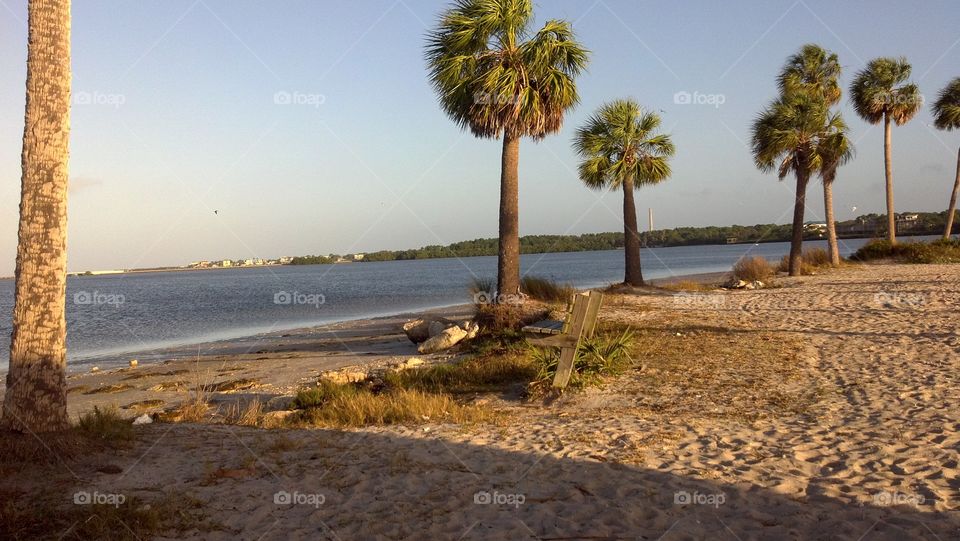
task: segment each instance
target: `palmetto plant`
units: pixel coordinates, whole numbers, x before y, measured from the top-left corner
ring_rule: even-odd
[[[623,211],[625,242],[625,284],[637,286],[643,285],[640,257],[640,245],[633,191],[641,186],[659,183],[670,176],[671,171],[668,159],[676,152],[669,135],[657,133],[661,123],[660,117],[652,112],[645,111],[633,100],[622,99],[605,104],[577,131],[573,145],[582,160],[579,166],[579,177],[591,189],[623,190]]]
[[[947,130],[960,129],[960,77],[954,79],[942,90],[933,106],[934,124],[938,129]],[[960,151],[958,151],[958,159],[956,176],[947,214],[947,220],[944,235],[945,240],[951,237],[958,196],[960,192]]]
[[[25,125],[23,138],[20,216],[15,277],[15,293],[9,370],[3,408],[3,422],[10,429],[34,433],[67,428],[65,361],[66,211],[71,75],[70,50],[70,0],[30,0],[28,6],[28,48]]]
[[[822,168],[823,158],[818,151],[822,141],[835,130],[835,116],[831,116],[824,100],[808,92],[794,92],[781,96],[759,114],[752,127],[752,149],[756,166],[764,172],[777,171],[781,181],[792,172],[796,178],[796,185],[791,247],[789,259],[789,275],[799,276],[801,269],[802,243],[806,188],[811,176]]]
[[[524,137],[538,140],[561,129],[565,112],[578,102],[575,79],[587,65],[588,52],[576,41],[570,23],[551,19],[538,31],[532,31],[533,11],[531,0],[459,0],[441,16],[438,27],[429,34],[426,52],[430,79],[437,93],[441,107],[457,124],[481,138],[503,138],[499,225],[498,290],[501,294],[515,294],[519,289],[518,169],[519,140]]]
[[[826,106],[832,106],[840,101],[842,94],[839,78],[842,70],[837,55],[827,51],[815,44],[807,44],[802,47],[799,52],[789,57],[779,77],[778,81],[782,95],[803,92],[823,100]],[[852,145],[846,135],[847,128],[840,115],[832,115],[828,120],[833,133],[823,139],[817,151],[823,159],[823,168],[820,172],[823,183],[825,219],[827,225],[829,250],[832,264],[839,265],[840,261],[833,208],[832,188],[839,166],[844,164],[852,158]]]
[[[892,243],[896,243],[896,226],[894,206],[892,161],[892,128],[891,121],[897,125],[903,125],[914,117],[922,105],[922,97],[916,84],[908,83],[912,68],[905,58],[878,58],[869,62],[866,68],[858,73],[851,85],[852,102],[858,115],[870,124],[884,123],[884,149],[887,211],[888,217],[888,240]]]

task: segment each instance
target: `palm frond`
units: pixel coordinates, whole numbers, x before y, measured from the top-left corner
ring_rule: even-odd
[[[934,123],[938,129],[947,130],[951,130],[960,128],[960,77],[954,79],[945,87],[940,92],[937,99],[933,105]]]

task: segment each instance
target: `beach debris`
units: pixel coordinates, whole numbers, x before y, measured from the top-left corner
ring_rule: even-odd
[[[743,289],[748,290],[761,289],[765,287],[765,284],[761,281],[757,280],[755,281],[749,282],[742,280],[732,279],[721,287],[725,289]]]
[[[464,340],[469,340],[475,338],[478,334],[480,330],[479,324],[475,321],[468,321],[462,326],[467,333]]]
[[[443,317],[429,316],[428,317],[416,319],[408,322],[403,325],[404,332],[413,343],[417,344],[421,343],[438,334],[448,327],[456,325],[456,323]]]
[[[100,370],[98,366],[94,366],[90,368],[90,372],[97,372]]]
[[[455,325],[445,329],[440,333],[424,342],[419,346],[418,351],[422,354],[427,354],[434,353],[448,349],[463,340],[469,333],[459,326]]]
[[[416,367],[423,365],[425,361],[417,357],[411,357],[406,360],[399,362],[395,364],[391,367],[393,370],[400,371]]]
[[[137,359],[133,359],[129,361],[129,366],[132,368],[136,368],[138,365],[138,361]]]
[[[132,424],[134,425],[151,424],[153,421],[152,417],[148,414],[144,414],[136,418],[135,418]]]

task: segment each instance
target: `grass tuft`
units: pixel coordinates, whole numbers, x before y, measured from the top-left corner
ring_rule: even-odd
[[[521,290],[531,298],[545,302],[552,303],[564,303],[569,302],[577,290],[570,284],[558,284],[551,280],[544,278],[532,276],[526,276],[521,279]]]
[[[93,410],[80,416],[76,427],[79,432],[89,438],[109,442],[126,442],[131,440],[134,436],[132,424],[130,420],[123,418],[115,406],[107,407],[102,409],[95,405]]]
[[[803,250],[801,256],[801,267],[800,271],[801,275],[810,275],[815,274],[818,269],[831,266],[830,257],[828,252],[822,248],[810,248]],[[789,254],[782,257],[777,267],[777,272],[789,272]]]
[[[766,281],[775,275],[776,271],[772,266],[765,258],[758,256],[744,257],[740,259],[733,265],[732,272],[735,279],[748,282],[761,281]]]
[[[598,384],[604,376],[619,375],[632,363],[631,352],[635,344],[635,336],[632,330],[627,329],[620,332],[612,332],[598,335],[591,339],[583,340],[578,348],[573,372],[568,387],[581,388]],[[529,385],[529,391],[532,396],[544,395],[550,390],[559,363],[560,353],[557,348],[542,348],[534,347],[531,352],[532,361],[538,366],[537,378]]]
[[[385,383],[390,387],[431,392],[440,392],[459,393],[485,391],[513,383],[529,381],[537,375],[538,369],[528,357],[517,353],[484,357],[474,357],[455,364],[442,364],[387,373],[384,378]]]

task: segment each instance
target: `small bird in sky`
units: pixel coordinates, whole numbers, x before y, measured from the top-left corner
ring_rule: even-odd
[[[215,215],[218,215],[218,210],[215,210],[213,211]]]

